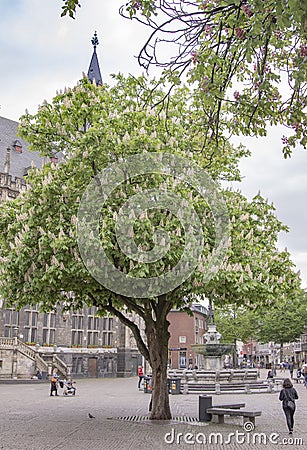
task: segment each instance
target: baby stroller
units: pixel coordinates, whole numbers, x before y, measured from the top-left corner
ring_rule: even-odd
[[[71,379],[67,380],[64,379],[59,381],[60,385],[60,387],[64,389],[63,394],[65,396],[73,395],[73,397],[76,393],[76,389],[74,385],[75,381],[74,383]]]

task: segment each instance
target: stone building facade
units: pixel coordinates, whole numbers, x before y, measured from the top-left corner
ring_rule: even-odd
[[[129,376],[137,374],[137,367],[140,362],[140,357],[134,341],[130,339],[125,326],[115,318],[109,316],[103,317],[97,317],[95,307],[85,307],[79,311],[73,311],[63,316],[60,307],[56,313],[40,313],[35,306],[29,306],[19,311],[5,307],[5,300],[0,299],[0,378],[28,378],[39,370],[45,374],[50,374],[53,366],[57,367],[63,376],[84,377]],[[25,177],[32,166],[41,168],[45,161],[38,153],[29,151],[25,142],[17,136],[18,123],[0,116],[0,202],[15,199],[20,193],[28,188]],[[98,41],[96,33],[92,41],[94,49],[88,72],[89,80],[101,84],[101,75],[96,50]],[[61,162],[61,154],[54,154],[51,162]]]

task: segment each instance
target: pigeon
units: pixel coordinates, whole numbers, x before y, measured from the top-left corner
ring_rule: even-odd
[[[88,413],[88,417],[91,419],[92,419],[96,418],[90,413]]]

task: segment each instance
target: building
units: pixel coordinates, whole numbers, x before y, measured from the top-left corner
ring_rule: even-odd
[[[201,354],[196,354],[191,346],[194,344],[202,344],[206,343],[205,336],[204,336],[207,331],[207,308],[199,304],[193,304],[191,308],[191,316],[186,312],[175,310],[171,310],[167,317],[170,323],[169,330],[170,334],[169,347],[169,367],[172,369],[180,369],[197,366],[199,369],[204,367],[204,358]]]
[[[38,370],[45,374],[50,374],[54,365],[64,376],[83,377],[128,376],[136,375],[140,357],[134,341],[129,339],[127,331],[118,319],[110,316],[102,317],[96,317],[96,308],[84,306],[81,311],[72,311],[63,315],[60,307],[56,313],[40,313],[35,306],[29,306],[17,312],[14,308],[5,309],[5,300],[0,300],[0,378],[15,378],[30,377]],[[32,166],[41,168],[45,161],[39,154],[29,151],[26,142],[17,137],[18,123],[0,116],[0,202],[16,198],[20,193],[28,188],[25,177]],[[89,80],[101,85],[102,81],[96,50],[98,43],[96,32],[92,40],[94,49],[88,72]],[[51,162],[60,162],[61,154],[53,154]]]

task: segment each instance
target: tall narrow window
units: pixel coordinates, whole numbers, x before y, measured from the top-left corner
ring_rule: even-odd
[[[37,335],[38,315],[38,311],[36,307],[32,308],[29,307],[29,308],[25,310],[25,326],[24,335],[25,341],[33,345],[33,344],[37,343],[38,336]]]
[[[43,320],[43,344],[46,345],[53,345],[55,342],[55,313],[51,312],[49,313],[44,313]]]
[[[5,337],[9,337],[11,338],[16,336],[16,332],[18,331],[19,323],[19,313],[14,308],[10,308],[10,309],[5,310],[5,324],[4,335]]]

